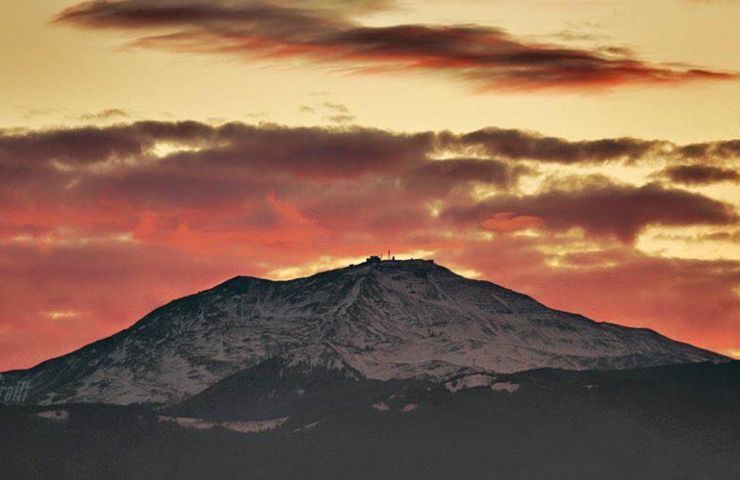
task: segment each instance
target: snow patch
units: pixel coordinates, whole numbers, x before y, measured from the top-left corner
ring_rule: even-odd
[[[378,402],[378,403],[373,404],[372,408],[379,411],[386,411],[390,410],[390,408],[386,403],[382,402]]]
[[[256,433],[273,430],[283,425],[287,421],[289,417],[281,417],[283,418],[259,421],[236,421],[224,422],[219,425],[224,428],[242,433]]]
[[[198,418],[184,417],[179,417],[159,416],[160,421],[175,423],[182,427],[189,428],[199,429],[200,430],[214,428],[217,424]]]
[[[483,374],[474,374],[450,381],[445,384],[445,387],[450,391],[454,393],[461,390],[473,388],[487,387],[495,382],[495,377]]]
[[[312,422],[302,426],[295,429],[294,432],[298,432],[310,430],[316,427],[319,423],[319,421],[316,421]]]
[[[211,422],[200,418],[159,416],[159,421],[170,422],[175,423],[182,427],[202,430],[216,427],[220,427],[235,431],[242,433],[257,433],[276,429],[288,420],[288,416],[276,419],[257,421],[239,421]]]
[[[507,382],[498,382],[493,384],[490,388],[494,391],[504,391],[509,393],[513,393],[517,391],[520,387],[520,385],[515,383]]]
[[[36,416],[42,418],[52,421],[57,422],[63,422],[69,419],[69,412],[66,410],[49,410],[45,411],[36,413]]]

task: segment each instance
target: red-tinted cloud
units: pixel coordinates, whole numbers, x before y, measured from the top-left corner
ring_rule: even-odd
[[[608,139],[575,143],[527,132],[487,129],[466,134],[439,132],[400,133],[366,128],[301,128],[233,123],[215,126],[196,122],[141,122],[110,126],[0,133],[0,338],[0,368],[27,366],[129,325],[147,311],[177,296],[200,290],[236,274],[265,275],[277,269],[305,265],[321,257],[352,258],[391,249],[395,252],[435,251],[440,262],[479,271],[484,277],[526,292],[558,307],[580,311],[596,318],[656,328],[665,334],[720,350],[738,346],[738,262],[680,260],[646,256],[631,243],[649,225],[713,225],[715,241],[725,241],[737,231],[737,213],[727,204],[670,184],[625,185],[604,177],[577,177],[543,182],[539,191],[520,194],[520,181],[537,174],[538,166],[555,163],[576,173],[574,165],[643,162],[660,168],[687,160],[686,148],[665,142],[635,139]],[[727,142],[703,145],[704,158],[693,150],[691,162],[709,165],[736,161],[725,154]]]
[[[341,63],[356,71],[370,73],[417,71],[445,72],[484,91],[505,89],[530,91],[543,89],[590,90],[637,84],[672,84],[693,81],[726,80],[737,78],[737,74],[674,64],[656,64],[641,60],[621,48],[576,49],[553,44],[534,43],[519,39],[499,29],[475,25],[452,25],[448,26],[406,25],[367,27],[355,22],[344,8],[328,8],[320,2],[280,4],[276,2],[175,0],[86,1],[65,10],[56,17],[55,22],[91,29],[114,29],[137,35],[134,45],[178,52],[214,53],[266,59],[292,58],[329,63]]]
[[[536,228],[542,224],[542,220],[540,217],[525,215],[516,215],[511,212],[498,212],[480,222],[481,227],[487,230],[498,232],[511,232]]]

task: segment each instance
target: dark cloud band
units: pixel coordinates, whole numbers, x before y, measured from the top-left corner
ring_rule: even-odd
[[[498,90],[586,89],[591,90],[638,84],[672,84],[693,81],[726,80],[738,78],[735,72],[714,71],[697,67],[650,63],[639,59],[630,52],[620,48],[577,49],[554,44],[526,42],[496,28],[474,25],[431,26],[410,24],[370,28],[357,23],[347,15],[357,12],[357,8],[328,8],[323,2],[281,3],[247,1],[153,0],[87,1],[64,10],[56,17],[55,22],[90,29],[114,29],[136,34],[135,45],[173,51],[237,55],[247,58],[294,58],[312,61],[347,64],[359,72],[396,72],[426,70],[445,72],[481,91]],[[377,7],[376,2],[345,2],[352,7]]]
[[[726,182],[740,183],[740,171],[736,168],[726,168],[709,165],[693,164],[688,165],[675,165],[668,167],[659,173],[658,177],[663,177],[667,179],[671,182],[689,185],[703,185],[715,183]]]
[[[428,225],[480,227],[486,223],[506,229],[507,222],[523,222],[558,231],[578,227],[596,235],[612,235],[630,243],[647,225],[728,225],[738,221],[733,208],[719,201],[672,187],[670,183],[694,183],[720,180],[736,172],[709,166],[669,166],[658,175],[669,180],[667,185],[650,184],[639,187],[619,184],[605,177],[577,177],[558,182],[545,182],[537,193],[525,195],[516,194],[521,177],[536,174],[539,164],[596,165],[608,162],[683,162],[685,148],[668,142],[625,138],[573,142],[528,132],[490,128],[470,133],[431,132],[403,133],[364,128],[292,128],[275,125],[224,124],[215,126],[196,122],[150,122],[4,134],[0,135],[0,170],[7,182],[0,186],[0,202],[16,206],[28,201],[54,204],[63,198],[76,205],[101,197],[154,210],[180,208],[203,210],[263,201],[269,193],[288,199],[320,221],[336,222],[336,213],[327,218],[325,213],[350,206],[356,213],[347,212],[347,218],[382,217],[387,206],[404,213],[402,221]],[[476,199],[471,193],[477,185],[489,192],[484,200]],[[429,205],[436,203],[439,217],[429,217]],[[710,154],[723,148],[708,144],[703,150]],[[375,204],[379,209],[366,209],[366,204]],[[711,157],[704,159],[710,165],[717,160]]]

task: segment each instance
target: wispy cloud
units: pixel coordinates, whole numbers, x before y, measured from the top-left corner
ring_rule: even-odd
[[[740,183],[740,170],[737,168],[725,168],[717,166],[697,164],[690,164],[686,165],[676,165],[670,166],[658,173],[657,178],[667,178],[670,182],[690,185],[703,185],[715,183],[726,182]]]
[[[421,71],[447,74],[481,92],[504,90],[564,90],[591,91],[622,86],[652,84],[677,84],[696,81],[735,80],[736,72],[717,71],[678,63],[656,63],[643,60],[630,51],[616,47],[575,48],[547,42],[538,43],[518,38],[499,28],[479,25],[439,25],[405,24],[386,26],[364,26],[349,15],[357,9],[330,8],[323,2],[310,2],[306,4],[244,1],[153,0],[86,1],[63,11],[54,19],[56,23],[97,30],[117,30],[135,36],[131,45],[177,52],[232,55],[252,60],[275,60],[289,58],[332,64],[340,64],[352,71],[363,73],[391,73]]]
[[[78,118],[85,122],[107,121],[109,120],[122,119],[130,117],[130,113],[124,109],[116,108],[109,108],[93,113],[87,113],[81,114]]]

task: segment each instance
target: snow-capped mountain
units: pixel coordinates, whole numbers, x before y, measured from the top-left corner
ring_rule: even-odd
[[[596,322],[582,316],[550,309],[530,297],[485,281],[466,279],[428,260],[373,261],[290,281],[274,281],[250,277],[237,277],[204,292],[179,299],[157,309],[126,330],[28,370],[6,373],[5,381],[30,381],[29,402],[48,403],[97,402],[119,404],[180,401],[225,378],[274,357],[290,364],[344,370],[372,379],[441,379],[471,371],[508,373],[543,367],[574,369],[620,368],[719,360],[725,357],[662,336],[652,331]]]

